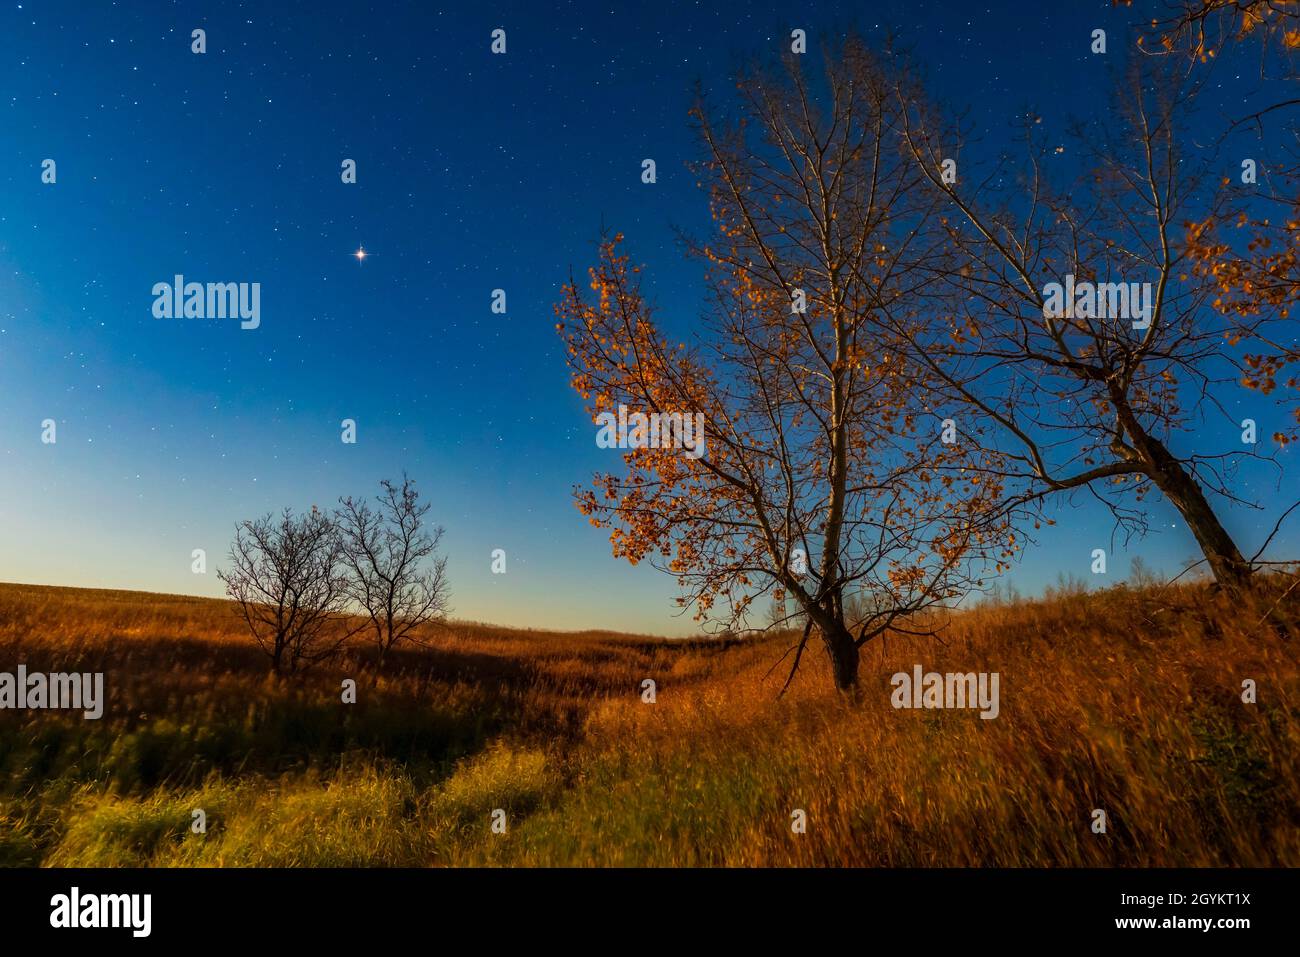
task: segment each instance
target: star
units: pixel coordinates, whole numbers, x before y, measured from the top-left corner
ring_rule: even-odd
[[[365,251],[363,246],[359,246],[356,252],[352,254],[357,260],[359,264],[364,262],[365,259],[369,254]]]

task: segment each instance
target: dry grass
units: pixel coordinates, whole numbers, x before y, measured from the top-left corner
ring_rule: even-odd
[[[53,712],[0,712],[0,863],[63,865],[1050,865],[1295,865],[1300,863],[1300,611],[1276,581],[1248,602],[1233,604],[1197,586],[1058,593],[1041,602],[987,605],[952,616],[942,640],[896,639],[866,648],[858,701],[836,697],[820,657],[813,654],[788,695],[777,700],[784,669],[771,670],[791,638],[680,642],[603,633],[566,634],[463,625],[430,636],[428,647],[397,653],[378,677],[360,651],[297,681],[275,682],[225,602],[176,596],[0,585],[0,670],[105,671],[110,705],[100,722]],[[936,671],[998,671],[1002,714],[989,722],[972,711],[894,710],[889,676],[918,664]],[[360,702],[340,704],[340,680],[358,677]],[[192,809],[207,812],[208,834],[189,833]],[[1108,833],[1091,833],[1092,809],[1108,811]],[[1258,704],[1240,701],[1245,678],[1258,682]],[[507,810],[508,833],[491,833],[491,813]],[[790,814],[807,811],[808,833],[792,834]],[[657,703],[642,703],[639,684],[657,681]]]

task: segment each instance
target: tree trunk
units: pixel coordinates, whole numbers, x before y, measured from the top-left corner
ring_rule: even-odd
[[[821,629],[822,638],[830,659],[835,685],[838,691],[855,693],[857,689],[859,658],[859,650],[850,632],[840,624],[836,623]]]
[[[1251,574],[1251,568],[1229,533],[1222,525],[1200,486],[1179,460],[1171,453],[1160,440],[1141,427],[1126,403],[1117,407],[1123,425],[1141,459],[1147,473],[1164,495],[1177,509],[1187,523],[1201,548],[1217,583],[1227,591],[1236,592],[1246,586]]]
[[[1151,478],[1184,518],[1199,544],[1217,583],[1226,590],[1236,592],[1246,586],[1251,574],[1251,569],[1235,542],[1219,520],[1199,486],[1179,463],[1170,457],[1168,467],[1161,469],[1153,469]]]

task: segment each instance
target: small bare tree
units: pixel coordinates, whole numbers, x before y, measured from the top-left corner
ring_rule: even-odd
[[[277,520],[272,514],[239,523],[229,557],[231,569],[218,572],[229,596],[236,601],[255,640],[270,657],[275,674],[291,673],[333,654],[348,636],[341,613],[346,596],[338,536],[330,519],[313,506],[311,512],[298,517],[286,508]]]
[[[426,528],[424,519],[430,506],[420,504],[414,482],[404,475],[400,486],[384,479],[374,509],[364,499],[342,498],[335,518],[340,534],[342,560],[347,570],[347,596],[364,610],[374,633],[380,667],[390,649],[403,640],[411,640],[416,629],[427,622],[441,620],[448,610],[448,584],[445,558],[436,555],[444,530],[440,527]]]

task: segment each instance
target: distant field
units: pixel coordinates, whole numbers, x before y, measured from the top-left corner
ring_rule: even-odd
[[[228,602],[141,593],[0,584],[0,671],[105,671],[109,703],[101,721],[50,711],[0,711],[0,864],[61,866],[462,865],[1300,865],[1300,613],[1278,584],[1245,607],[1228,605],[1196,586],[1056,594],[1041,602],[989,605],[953,616],[943,639],[894,639],[865,648],[859,701],[841,700],[830,688],[820,650],[811,650],[789,694],[777,699],[791,636],[685,642],[602,633],[564,634],[461,625],[428,634],[429,647],[395,652],[377,677],[361,650],[295,680],[275,681]],[[889,676],[918,664],[936,671],[998,671],[1002,710],[994,721],[972,711],[894,710]],[[340,703],[340,682],[357,678],[359,703]],[[1241,702],[1242,680],[1257,682],[1258,704]],[[1093,809],[1107,811],[1107,834],[1090,830]],[[190,833],[194,809],[207,813],[207,834]],[[641,681],[657,682],[657,702],[642,703]],[[505,809],[507,833],[492,833],[491,814]],[[807,832],[791,833],[791,813],[807,814]]]

